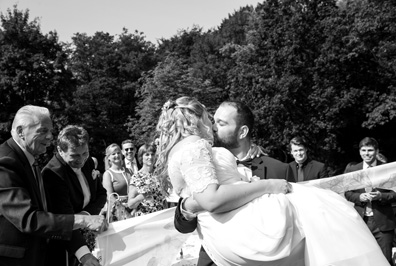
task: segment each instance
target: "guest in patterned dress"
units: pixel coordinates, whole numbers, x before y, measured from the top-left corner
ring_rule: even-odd
[[[133,175],[129,186],[128,201],[128,207],[136,209],[135,215],[139,216],[143,215],[164,209],[165,197],[161,191],[161,185],[157,177],[153,175],[156,147],[154,143],[145,144],[140,147],[138,151],[138,159],[142,167],[137,173]]]

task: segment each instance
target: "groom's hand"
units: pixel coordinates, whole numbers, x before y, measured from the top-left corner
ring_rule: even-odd
[[[292,185],[288,182],[286,180],[276,179],[269,179],[267,180],[270,186],[272,186],[271,191],[272,189],[271,194],[286,194],[292,192]]]

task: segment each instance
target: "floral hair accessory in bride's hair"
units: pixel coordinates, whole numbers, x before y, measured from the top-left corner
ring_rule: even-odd
[[[163,112],[167,112],[168,110],[176,107],[177,106],[176,102],[172,100],[169,100],[163,105],[162,110]]]

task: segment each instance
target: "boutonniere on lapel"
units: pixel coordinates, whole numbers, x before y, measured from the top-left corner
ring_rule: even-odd
[[[93,180],[97,180],[95,179],[100,175],[100,171],[95,169],[93,169],[92,174],[92,175]]]

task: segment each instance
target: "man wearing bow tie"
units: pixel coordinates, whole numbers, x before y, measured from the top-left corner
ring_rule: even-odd
[[[242,175],[245,181],[252,182],[257,178],[262,179],[285,179],[291,182],[295,182],[292,176],[291,170],[288,164],[279,161],[267,156],[252,157],[252,153],[251,149],[252,145],[252,132],[254,125],[254,116],[250,109],[243,103],[234,101],[228,101],[222,103],[216,111],[214,117],[213,131],[214,133],[214,146],[219,147],[223,147],[229,150],[235,157],[239,171]],[[195,206],[186,199],[180,199],[175,214],[175,226],[178,231],[184,233],[189,233],[194,231],[197,226],[197,221],[193,213],[201,210],[199,206]],[[210,258],[201,246],[198,263],[197,266],[214,266],[216,265]]]
[[[78,213],[88,215],[98,215],[106,202],[106,191],[103,187],[100,179],[96,173],[94,161],[89,156],[89,148],[88,146],[89,136],[87,132],[84,128],[77,126],[71,125],[66,127],[59,133],[57,141],[57,152],[45,167],[42,172],[48,203],[49,210],[55,213],[68,213],[73,214]],[[68,241],[53,240],[50,244],[51,253],[47,261],[46,265],[66,265],[67,262],[69,266],[78,265],[79,261],[84,265],[100,265],[98,260],[90,252],[81,231],[77,230],[73,232],[72,240]]]

